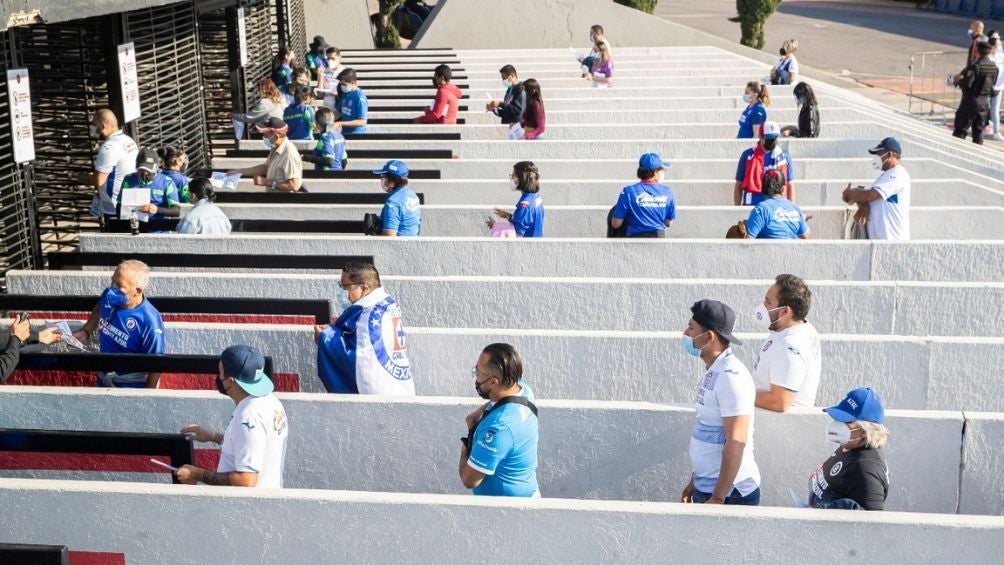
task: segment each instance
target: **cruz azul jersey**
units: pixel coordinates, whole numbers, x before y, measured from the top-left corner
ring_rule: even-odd
[[[415,388],[406,348],[406,335],[402,321],[400,308],[394,299],[380,287],[362,298],[344,311],[338,319],[320,334],[318,353],[318,369],[320,378],[329,392],[383,395],[415,395]]]

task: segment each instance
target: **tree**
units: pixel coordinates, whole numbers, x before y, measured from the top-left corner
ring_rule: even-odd
[[[377,48],[390,48],[397,49],[401,48],[400,36],[397,29],[391,20],[391,16],[396,8],[403,3],[403,0],[379,0],[379,12],[373,15],[373,22],[375,26],[375,44]]]
[[[742,38],[739,43],[756,49],[762,49],[765,43],[764,34],[764,26],[767,20],[776,10],[782,0],[736,0],[738,17],[732,20],[740,22]]]
[[[616,3],[637,9],[646,13],[652,14],[659,0],[614,0]]]

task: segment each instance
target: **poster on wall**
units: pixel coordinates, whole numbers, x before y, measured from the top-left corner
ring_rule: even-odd
[[[35,154],[33,133],[28,69],[8,69],[7,74],[7,85],[11,122],[12,142],[15,162],[20,163],[28,162],[35,159]]]
[[[135,45],[131,42],[118,46],[118,56],[119,72],[123,105],[123,118],[125,123],[131,122],[141,117],[140,102],[140,97],[137,72]]]
[[[240,67],[247,67],[249,59],[248,57],[247,38],[245,16],[244,9],[240,7],[237,11],[238,35],[240,58]]]

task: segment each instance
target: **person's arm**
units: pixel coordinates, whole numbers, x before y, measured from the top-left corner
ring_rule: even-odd
[[[671,228],[672,224],[676,217],[675,206],[675,200],[671,194],[667,204],[666,213],[664,219],[664,224],[667,228]]]
[[[267,174],[268,168],[267,162],[262,164],[250,167],[238,169],[232,169],[225,172],[229,175],[238,174],[242,176],[263,177]]]
[[[480,485],[486,476],[494,475],[498,465],[509,455],[514,445],[511,430],[504,424],[497,422],[491,425],[482,424],[473,436],[473,446],[462,446],[459,473],[462,482],[466,488],[473,489]]]
[[[860,479],[855,483],[848,493],[848,497],[858,502],[865,510],[872,511],[883,511],[886,494],[886,486],[884,474],[884,469],[878,468],[868,465],[867,469],[861,467],[861,463],[859,461],[859,471],[861,475]]]
[[[78,183],[91,187],[99,188],[106,185],[109,174],[109,172],[94,171],[92,172],[79,172],[75,174],[75,178]]]
[[[725,432],[726,442],[723,450],[721,463],[719,471],[719,476],[708,503],[723,504],[729,493],[732,489],[743,459],[743,454],[747,440],[750,416],[746,415],[723,417],[722,421]]]
[[[758,408],[781,413],[785,412],[791,407],[798,394],[783,387],[772,383],[769,391],[757,391],[755,404]]]
[[[19,361],[19,351],[21,347],[28,339],[30,335],[30,322],[26,319],[20,322],[16,317],[9,330],[7,342],[0,354],[0,383],[6,380],[13,372],[16,368]]]
[[[466,444],[462,443],[459,467],[459,475],[462,483],[466,488],[471,489],[478,487],[483,481],[485,474],[472,468],[468,464],[470,453]]]
[[[742,191],[743,193],[742,185],[742,181],[737,180],[734,184],[733,197],[733,206],[740,206],[742,202]]]
[[[766,225],[769,218],[766,217],[765,211],[763,206],[757,205],[751,211],[747,219],[746,224],[747,237],[750,239],[756,239]]]
[[[96,304],[84,325],[80,329],[73,332],[73,336],[83,343],[87,343],[91,336],[96,332],[99,318],[100,300],[98,304]]]
[[[401,208],[386,202],[381,213],[382,227],[382,236],[396,237],[400,226],[401,216]]]
[[[858,204],[867,203],[876,200],[881,199],[882,195],[874,188],[864,189],[852,188],[848,183],[848,187],[843,191],[842,195],[844,202]]]
[[[612,212],[610,224],[613,229],[618,229],[623,226],[628,213],[628,198],[626,191],[622,190]]]
[[[241,120],[247,123],[255,123],[270,115],[274,105],[271,100],[263,98],[258,101],[246,114],[239,115]]]
[[[163,323],[158,314],[157,320],[152,327],[147,327],[143,336],[142,349],[141,353],[156,355],[161,355],[165,353],[165,339]],[[160,373],[147,373],[146,388],[157,388],[159,383]]]
[[[806,222],[806,215],[800,211],[800,220],[799,227],[797,235],[799,239],[809,239],[811,231],[808,226]]]

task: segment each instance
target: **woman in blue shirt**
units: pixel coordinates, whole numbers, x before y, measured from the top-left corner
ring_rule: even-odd
[[[530,161],[522,161],[514,164],[510,179],[512,190],[523,193],[516,204],[515,210],[511,213],[498,208],[494,208],[495,215],[512,223],[518,237],[543,237],[544,209],[542,200],[539,196],[539,171],[535,164]],[[494,225],[494,220],[489,219],[489,229]]]
[[[293,81],[293,74],[292,65],[294,58],[293,51],[287,46],[280,47],[272,65],[272,80],[281,93],[285,95],[289,94],[288,87]]]
[[[382,235],[387,236],[419,236],[421,229],[421,215],[419,198],[415,192],[407,188],[408,180],[408,168],[404,162],[397,160],[389,160],[381,169],[373,170],[373,174],[380,175],[381,187],[388,195],[381,213]]]
[[[737,138],[741,139],[746,138],[750,139],[756,137],[755,128],[764,123],[767,119],[767,115],[766,106],[769,106],[770,102],[767,86],[757,81],[752,81],[746,84],[743,101],[748,104],[744,110],[739,120],[739,128]]]
[[[173,181],[178,192],[179,200],[182,203],[191,203],[189,191],[189,186],[190,180],[184,172],[188,166],[188,157],[182,149],[172,146],[165,146],[157,151],[163,163],[163,168],[162,173]]]

